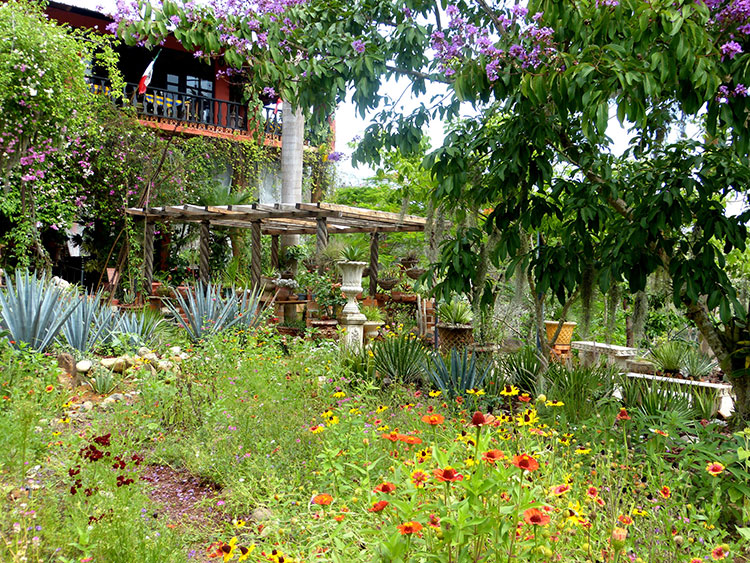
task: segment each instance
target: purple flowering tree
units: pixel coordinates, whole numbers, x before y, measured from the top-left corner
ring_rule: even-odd
[[[591,272],[603,290],[626,280],[632,292],[644,288],[648,274],[663,269],[672,279],[675,299],[707,340],[735,388],[739,419],[750,419],[750,353],[747,311],[725,269],[725,253],[745,249],[747,212],[729,214],[724,201],[744,198],[745,185],[750,181],[748,119],[750,0],[532,0],[525,5],[484,0],[458,1],[444,8],[434,1],[255,0],[248,2],[221,0],[203,3],[168,0],[159,4],[122,7],[116,27],[127,42],[155,45],[171,33],[189,49],[222,58],[243,74],[253,92],[269,86],[314,116],[342,101],[349,88],[362,113],[386,103],[386,108],[367,131],[354,159],[377,162],[382,147],[397,147],[406,154],[419,146],[423,126],[432,118],[457,118],[462,104],[473,106],[472,117],[457,125],[427,161],[439,183],[433,197],[459,208],[464,203],[489,212],[481,228],[456,234],[456,244],[446,245],[439,269],[450,282],[442,291],[468,293],[478,266],[471,241],[492,236],[496,250],[488,253],[498,266],[510,259],[529,267],[538,291],[554,293],[563,302],[577,291],[585,272]],[[443,84],[446,93],[406,116],[385,98],[380,84],[393,75],[406,80],[412,94],[423,94],[430,82]],[[607,127],[616,120],[630,130],[630,145],[623,156],[612,155]],[[543,232],[552,223],[558,228],[542,248],[524,247],[519,232]],[[699,133],[692,138],[680,134],[682,122],[696,122]],[[453,261],[450,249],[463,254]]]

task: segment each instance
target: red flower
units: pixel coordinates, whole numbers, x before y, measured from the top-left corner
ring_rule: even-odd
[[[723,472],[725,468],[723,464],[716,462],[709,462],[706,467],[706,471],[713,476],[717,476]]]
[[[420,523],[413,521],[408,522],[404,523],[397,526],[399,530],[402,535],[406,535],[418,533],[424,527]]]
[[[712,550],[711,555],[712,559],[717,560],[721,560],[726,558],[729,552],[724,546],[718,546]]]
[[[429,478],[427,474],[420,470],[417,470],[412,473],[411,478],[412,476],[412,481],[416,487],[422,487]]]
[[[669,487],[667,486],[663,486],[659,492],[661,496],[665,499],[669,499],[671,495],[671,491]]]
[[[330,505],[332,503],[333,497],[328,494],[323,493],[317,495],[312,499],[312,503],[317,505],[324,506]]]
[[[388,505],[388,501],[382,500],[381,501],[375,502],[372,507],[368,509],[368,511],[373,512],[380,512],[384,510]]]
[[[595,486],[591,486],[587,488],[586,494],[591,498],[596,498],[598,495],[598,490]]]
[[[514,456],[511,463],[517,467],[522,470],[530,471],[534,471],[538,469],[539,465],[537,461],[532,457],[526,454],[522,454]]]
[[[422,417],[422,421],[430,425],[434,426],[442,424],[445,420],[444,416],[437,414],[430,415],[426,415]]]
[[[393,483],[387,482],[383,482],[377,486],[374,490],[374,492],[377,492],[389,494],[395,491],[397,487]]]
[[[430,514],[428,522],[428,526],[438,529],[440,528],[440,518],[435,514]]]
[[[550,516],[539,510],[534,508],[525,510],[523,514],[523,519],[527,524],[532,525],[545,525],[549,524],[550,520]]]
[[[454,482],[463,480],[464,476],[458,473],[453,467],[447,467],[443,469],[435,469],[432,474],[441,482]]]
[[[621,408],[619,412],[616,417],[616,420],[620,421],[624,421],[631,420],[631,418],[625,408]]]
[[[495,449],[493,449],[486,452],[482,455],[482,459],[493,465],[499,460],[504,459],[504,455],[502,451]]]
[[[484,414],[477,410],[472,417],[470,425],[474,427],[479,427],[490,424],[495,420],[494,416],[490,414]]]
[[[630,525],[634,522],[633,521],[631,517],[627,515],[621,515],[618,517],[618,521],[624,525]]]

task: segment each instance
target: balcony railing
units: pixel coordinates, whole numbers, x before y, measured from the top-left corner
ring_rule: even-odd
[[[170,120],[201,129],[213,129],[220,128],[250,134],[255,132],[253,119],[248,120],[247,105],[241,103],[204,96],[198,96],[155,88],[148,88],[142,96],[137,94],[138,84],[126,83],[123,98],[124,102],[134,106],[139,115],[158,120]],[[263,107],[262,131],[265,135],[280,138],[282,127],[281,111],[272,106]],[[110,83],[106,78],[96,77],[88,77],[93,92],[111,95]]]

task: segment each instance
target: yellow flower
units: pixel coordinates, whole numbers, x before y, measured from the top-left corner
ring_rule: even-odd
[[[535,409],[528,409],[516,416],[516,424],[519,426],[530,426],[535,424],[538,420],[537,413]]]
[[[243,520],[234,520],[233,523],[236,528],[241,528],[245,526],[245,521]]]
[[[503,387],[503,388],[500,393],[500,395],[505,396],[515,396],[519,394],[519,389],[515,386],[507,384]]]
[[[633,508],[631,512],[632,516],[647,516],[649,512],[637,508]]]
[[[343,398],[347,395],[342,391],[339,391],[333,394],[334,399],[335,398]]]
[[[545,404],[548,407],[560,407],[564,406],[564,402],[559,400],[557,401],[546,401]]]
[[[68,417],[60,419],[59,418],[59,422],[63,424],[67,424],[70,423],[70,418],[66,418]]]
[[[325,419],[328,419],[334,416],[332,411],[331,410],[327,410],[321,414],[321,417]]]
[[[225,563],[227,562],[233,557],[236,546],[237,541],[237,537],[233,537],[228,544],[229,548],[230,547],[229,551],[224,553],[223,558],[223,559]]]
[[[339,419],[337,416],[333,416],[326,422],[327,426],[337,425],[339,423]]]
[[[378,427],[375,429],[379,432],[383,432],[389,430],[389,426],[388,425],[385,425]]]
[[[476,460],[475,459],[470,457],[464,460],[464,463],[466,467],[471,467],[475,465],[476,464]]]
[[[324,426],[322,425],[317,425],[310,428],[310,431],[315,434],[322,432],[324,430]]]
[[[382,405],[378,407],[377,406],[376,413],[381,413],[386,411],[387,409],[388,411],[388,406]]]
[[[356,415],[362,414],[361,413],[360,409],[355,407],[349,410],[349,414]]]
[[[439,390],[434,390],[436,391],[431,391],[429,392],[429,396],[434,398],[437,397],[438,397],[443,393]]]
[[[467,391],[468,394],[473,395],[480,396],[485,395],[485,391],[482,389],[472,388]]]
[[[575,454],[582,455],[588,454],[592,451],[591,450],[590,448],[578,448],[575,450]]]

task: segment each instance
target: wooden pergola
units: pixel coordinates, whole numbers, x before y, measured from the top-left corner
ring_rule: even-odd
[[[375,294],[377,287],[379,241],[380,233],[397,232],[423,232],[427,222],[424,217],[325,203],[298,203],[267,205],[259,204],[227,206],[204,206],[188,205],[140,208],[129,208],[125,211],[130,215],[143,218],[146,222],[144,246],[144,272],[146,287],[150,289],[153,275],[154,226],[156,222],[195,223],[200,225],[199,260],[200,280],[207,284],[210,280],[209,260],[210,252],[209,240],[211,226],[251,229],[251,278],[254,285],[261,284],[261,235],[271,235],[271,257],[273,268],[279,268],[279,235],[316,234],[316,252],[321,253],[327,246],[329,234],[370,233],[370,259],[369,270],[371,295]]]

